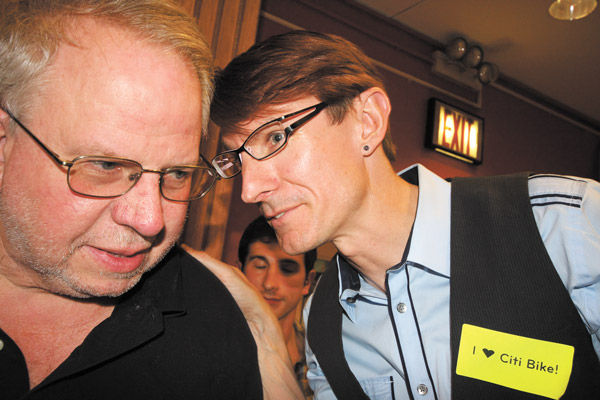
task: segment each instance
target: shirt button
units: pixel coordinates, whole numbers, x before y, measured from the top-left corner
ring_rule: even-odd
[[[423,384],[419,384],[417,387],[417,391],[419,395],[423,396],[427,394],[428,392],[428,388],[427,386]]]
[[[356,297],[348,297],[346,301],[347,301],[347,302],[352,304],[356,302]]]
[[[408,307],[407,306],[405,303],[399,303],[397,306],[397,311],[401,313],[402,313],[406,312]]]
[[[0,349],[1,351],[4,347],[4,343],[1,339],[0,341]]]

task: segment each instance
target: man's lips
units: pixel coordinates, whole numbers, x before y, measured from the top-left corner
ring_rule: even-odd
[[[261,210],[265,218],[269,221],[280,219],[282,217],[287,213],[297,208],[299,206],[292,206],[294,207],[289,207],[284,209],[280,209],[276,211],[270,212],[265,211],[265,207],[261,207]]]
[[[263,296],[266,301],[270,304],[276,304],[282,301],[282,299],[270,297]]]
[[[119,273],[128,273],[133,271],[140,266],[149,250],[149,248],[138,248],[116,249],[101,248],[92,246],[88,246],[93,257],[101,263],[103,267],[112,272]]]
[[[90,246],[100,251],[106,252],[116,256],[123,257],[132,257],[137,255],[141,253],[147,253],[150,248],[148,247],[138,247],[118,248],[102,247],[94,246]]]
[[[266,214],[264,215],[267,220],[270,221],[272,220],[281,218],[286,212],[282,211],[282,212],[270,214]]]

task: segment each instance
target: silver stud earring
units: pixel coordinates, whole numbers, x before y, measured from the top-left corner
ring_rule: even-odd
[[[368,145],[364,145],[363,148],[364,151],[369,151],[369,146]]]

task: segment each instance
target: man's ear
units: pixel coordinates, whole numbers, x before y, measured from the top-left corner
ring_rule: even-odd
[[[10,128],[10,122],[11,118],[5,111],[0,108],[0,185],[2,185],[4,169],[5,167],[5,161],[7,157],[6,153],[8,150],[6,145],[7,141],[7,135]]]
[[[304,285],[304,287],[302,293],[305,296],[309,294],[310,290],[315,279],[316,273],[316,272],[313,268],[312,270],[308,272]]]
[[[238,259],[235,264],[235,268],[236,267],[239,269],[243,272],[243,265]]]
[[[373,87],[364,91],[358,96],[360,117],[362,122],[361,150],[365,156],[369,156],[381,144],[384,139],[388,129],[389,117],[391,110],[391,104],[389,98],[383,89],[377,87]]]

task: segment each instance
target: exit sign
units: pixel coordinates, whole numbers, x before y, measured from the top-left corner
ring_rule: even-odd
[[[483,119],[468,113],[455,107],[449,105],[437,99],[432,98],[429,102],[429,108],[427,125],[426,146],[444,154],[472,164],[480,164],[482,161],[483,149]]]

